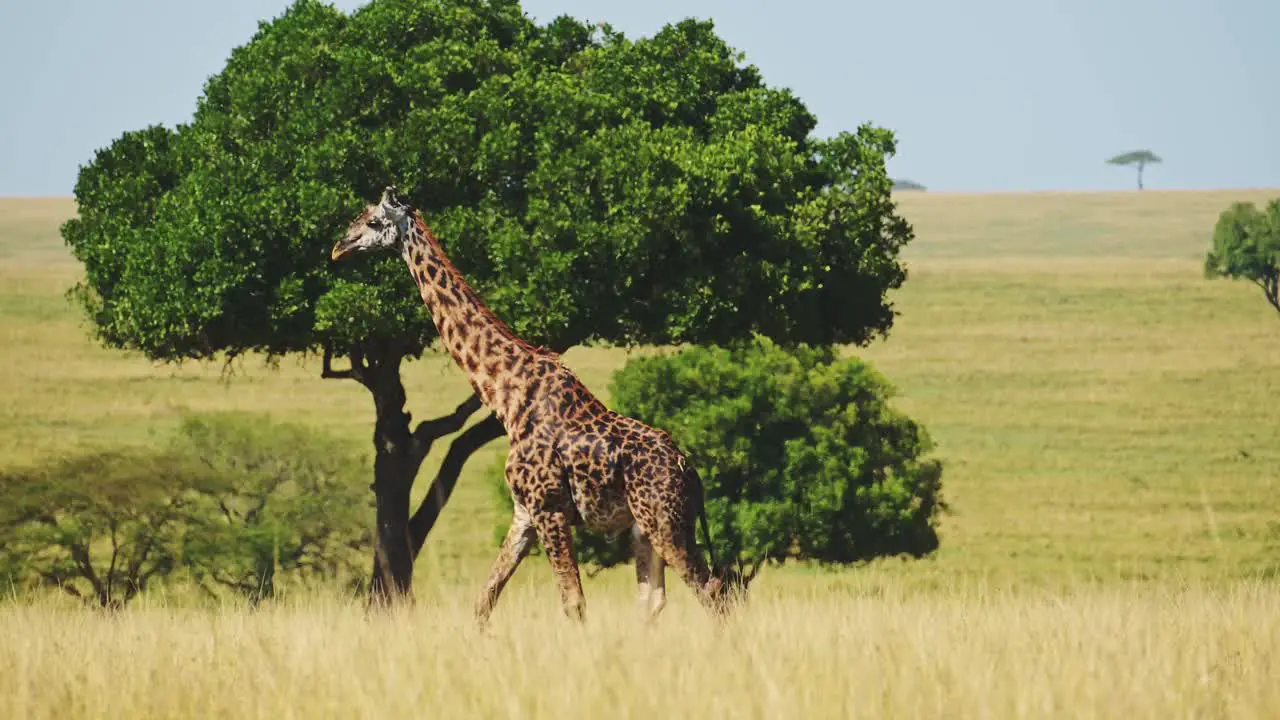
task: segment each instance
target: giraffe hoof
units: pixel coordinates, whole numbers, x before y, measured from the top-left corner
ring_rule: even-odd
[[[585,607],[582,602],[565,604],[564,609],[566,616],[578,623],[585,623]]]

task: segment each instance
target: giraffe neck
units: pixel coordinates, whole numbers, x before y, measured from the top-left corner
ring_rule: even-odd
[[[535,388],[528,382],[530,371],[543,366],[551,354],[534,347],[519,337],[489,309],[447,256],[416,210],[408,219],[409,225],[403,245],[403,256],[431,314],[442,344],[458,366],[467,376],[472,387],[481,399],[498,417],[510,434],[512,421],[523,415],[523,409]]]

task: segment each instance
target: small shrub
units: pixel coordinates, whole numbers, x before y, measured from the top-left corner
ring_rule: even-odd
[[[47,466],[0,473],[0,566],[7,569],[9,587],[29,587],[35,584],[54,586],[88,602],[106,608],[121,607],[147,588],[152,581],[167,576],[178,566],[182,535],[195,493],[216,491],[219,480],[188,459],[170,452],[107,451],[56,460]]]
[[[355,480],[367,474],[361,460],[332,438],[299,425],[271,421],[268,417],[244,414],[220,414],[185,418],[174,447],[225,481],[216,494],[202,495],[190,519],[192,531],[186,534],[183,552],[184,564],[208,591],[216,584],[245,596],[254,604],[274,594],[277,577],[287,573],[299,579],[332,579],[353,573],[366,556],[370,541],[369,492]]]
[[[331,578],[352,571],[368,552],[367,492],[352,479],[363,476],[361,462],[326,437],[296,425],[275,423],[258,416],[218,415],[185,419],[177,436],[159,449],[108,450],[58,459],[45,466],[0,473],[0,578],[6,591],[48,584],[102,607],[122,607],[154,582],[184,568],[204,590],[231,589],[256,603],[273,594],[280,576]]]

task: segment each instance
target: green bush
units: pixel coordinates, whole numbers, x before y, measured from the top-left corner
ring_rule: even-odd
[[[783,348],[759,337],[751,344],[730,349],[693,347],[677,353],[633,359],[615,374],[611,389],[615,410],[669,431],[697,468],[705,486],[706,505],[716,559],[736,559],[751,567],[751,575],[763,562],[794,558],[845,564],[888,555],[924,556],[937,549],[936,517],[944,508],[941,498],[941,462],[926,457],[934,446],[925,428],[888,405],[894,389],[879,373],[858,359],[840,359],[833,348]],[[629,536],[606,537],[578,531],[577,545],[580,562],[607,567],[631,558]]]
[[[147,588],[151,581],[166,577],[178,567],[185,521],[190,517],[194,496],[207,492],[216,493],[220,481],[189,459],[168,451],[103,451],[54,460],[45,466],[0,473],[0,567],[5,570],[6,591],[47,584],[103,608],[121,607]]]
[[[205,590],[231,589],[255,603],[272,594],[281,575],[330,578],[354,571],[369,547],[368,492],[353,479],[363,476],[360,460],[315,431],[254,416],[219,415],[187,418],[174,438],[158,448],[97,451],[55,460],[43,466],[0,473],[0,579],[6,590],[48,585],[102,607],[122,607],[153,583],[183,569]]]
[[[274,422],[263,415],[224,414],[188,417],[183,423],[175,447],[223,480],[218,492],[203,494],[189,520],[191,532],[186,533],[182,560],[195,579],[211,592],[216,584],[242,594],[254,603],[274,594],[277,575],[289,574],[300,580],[345,577],[355,572],[371,544],[372,511],[368,489],[356,480],[366,475],[360,458],[330,437],[299,425]]]

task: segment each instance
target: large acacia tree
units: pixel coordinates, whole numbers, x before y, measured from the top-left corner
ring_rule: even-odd
[[[812,135],[816,120],[791,92],[771,87],[703,22],[684,20],[640,41],[563,17],[540,27],[512,0],[376,0],[349,15],[314,0],[300,0],[232,52],[225,68],[207,82],[190,123],[126,132],[81,169],[76,191],[80,212],[62,233],[87,270],[76,292],[103,343],[167,361],[259,354],[322,354],[322,377],[355,380],[373,399],[377,522],[373,591],[384,598],[410,589],[413,562],[470,454],[503,433],[492,413],[467,426],[481,405],[473,395],[439,417],[412,425],[399,370],[431,348],[436,332],[400,259],[384,256],[331,267],[327,251],[356,211],[389,182],[397,185],[424,211],[447,250],[499,315],[529,341],[562,351],[578,344],[733,343],[759,332],[781,343],[865,343],[889,331],[895,314],[885,295],[906,278],[897,254],[913,233],[894,209],[884,160],[896,149],[892,132],[869,125],[823,140]],[[455,433],[430,492],[411,514],[409,491],[433,442]]]

